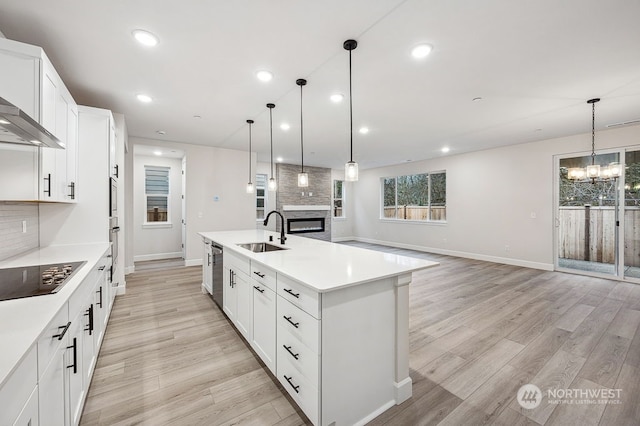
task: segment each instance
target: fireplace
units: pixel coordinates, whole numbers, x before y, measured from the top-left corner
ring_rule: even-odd
[[[320,232],[325,232],[325,218],[324,217],[320,218],[299,218],[287,219],[287,233],[290,234]]]

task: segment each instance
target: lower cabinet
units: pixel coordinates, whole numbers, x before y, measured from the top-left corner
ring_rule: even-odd
[[[62,426],[79,424],[96,361],[108,319],[108,280],[106,268],[102,268],[103,264],[99,263],[70,297],[43,332],[38,340],[0,389],[0,400],[2,404],[0,411],[0,426],[10,425],[33,426],[41,425]]]
[[[253,292],[253,338],[251,342],[252,346],[267,366],[272,372],[276,372],[276,295],[273,290],[252,280],[253,284],[252,288]]]

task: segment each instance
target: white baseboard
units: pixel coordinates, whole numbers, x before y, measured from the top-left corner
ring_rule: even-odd
[[[185,265],[186,267],[193,266],[199,266],[203,264],[203,259],[201,258],[197,258],[195,259],[191,259],[185,260]]]
[[[540,262],[532,262],[526,260],[485,255],[481,254],[450,250],[393,242],[372,239],[359,237],[355,237],[351,240],[368,243],[408,249],[424,252],[471,259],[523,267],[548,271],[554,271],[554,265]]]
[[[146,261],[155,260],[161,260],[166,259],[181,258],[183,254],[182,252],[173,252],[171,253],[160,253],[154,254],[140,255],[134,256],[134,262]]]
[[[356,240],[356,237],[350,236],[348,237],[334,237],[330,240],[333,242],[337,242],[352,241]]]
[[[135,266],[128,266],[130,267],[125,267],[124,274],[127,275],[135,272]]]

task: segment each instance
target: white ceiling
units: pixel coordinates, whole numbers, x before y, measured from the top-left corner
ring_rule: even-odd
[[[305,77],[304,106],[305,164],[341,168],[349,155],[349,100],[336,105],[328,100],[333,92],[348,94],[348,54],[341,45],[350,37],[360,44],[353,52],[353,99],[354,129],[364,125],[371,129],[368,135],[354,134],[354,160],[366,168],[442,156],[441,147],[448,146],[453,154],[580,133],[590,132],[591,111],[586,99],[602,97],[596,108],[597,127],[640,118],[640,0],[441,1],[413,0],[250,0],[216,1],[192,0],[102,1],[0,0],[0,29],[8,38],[43,46],[78,103],[107,108],[125,114],[130,136],[247,150],[248,144],[247,118],[254,119],[253,146],[262,161],[269,161],[268,102],[274,102],[274,156],[282,156],[287,163],[300,163],[300,94],[294,80]],[[136,44],[130,33],[140,27],[158,35],[161,43],[153,49]],[[408,52],[421,41],[433,44],[433,53],[423,61],[414,60]],[[274,79],[268,83],[259,82],[254,75],[259,68],[273,71]],[[151,95],[155,102],[143,105],[134,98],[139,92]],[[288,133],[279,129],[282,121],[292,124]],[[585,150],[590,149],[590,138],[585,138]]]

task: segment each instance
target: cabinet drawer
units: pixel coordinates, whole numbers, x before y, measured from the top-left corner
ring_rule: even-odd
[[[308,380],[313,386],[318,387],[319,381],[319,364],[320,356],[305,345],[294,335],[282,326],[279,326],[277,332],[277,347],[278,351],[277,360],[287,359],[293,367]]]
[[[96,284],[102,274],[97,268],[105,264],[99,261],[99,264],[95,267],[93,269],[74,292],[69,299],[69,311],[70,317],[74,317],[78,312],[87,308],[86,303],[85,303],[90,293],[95,290]]]
[[[37,344],[38,358],[38,378],[43,374],[60,345],[64,342],[66,342],[67,332],[70,325],[68,313],[68,305],[66,302],[46,328],[38,340]]]
[[[19,416],[30,396],[36,387],[37,381],[37,351],[34,345],[28,352],[24,359],[22,360],[0,389],[0,425],[12,425]]]
[[[290,364],[288,360],[279,358],[277,362],[278,378],[286,390],[292,397],[303,411],[309,418],[313,424],[319,424],[318,414],[319,408],[319,393],[316,387],[314,386]]]
[[[255,280],[269,288],[276,293],[276,272],[273,270],[259,263],[260,262],[251,261],[251,277]]]
[[[278,297],[277,304],[277,321],[278,327],[283,329],[289,332],[291,336],[296,338],[310,349],[314,353],[320,353],[319,336],[320,322],[296,306],[281,297]]]
[[[228,249],[224,251],[224,261],[225,268],[235,269],[233,270],[244,272],[247,276],[251,275],[250,263],[249,259],[233,252],[233,251]]]
[[[319,297],[317,292],[314,291],[287,277],[280,275],[279,274],[277,282],[277,293],[284,298],[314,317],[320,319]]]

